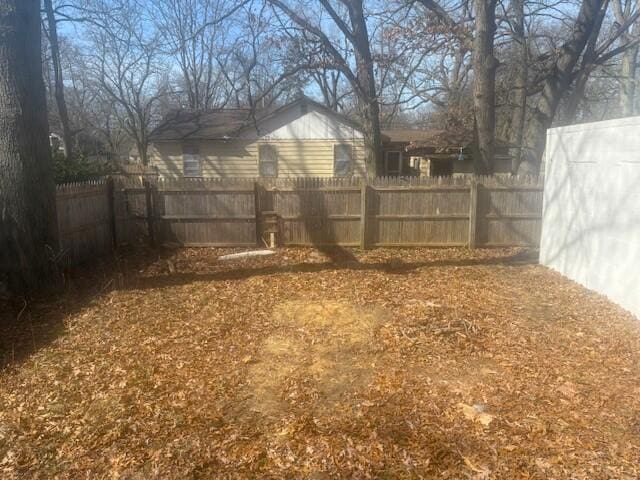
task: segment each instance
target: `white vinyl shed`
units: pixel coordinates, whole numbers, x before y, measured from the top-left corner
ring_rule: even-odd
[[[589,288],[605,295],[640,318],[640,117],[627,118],[549,129],[547,137],[543,218],[540,258],[541,263]]]

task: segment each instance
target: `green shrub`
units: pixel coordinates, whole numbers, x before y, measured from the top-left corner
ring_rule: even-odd
[[[111,173],[112,169],[111,164],[107,158],[101,159],[89,159],[83,155],[78,155],[68,159],[62,152],[58,151],[52,153],[54,164],[54,175],[57,184],[94,180]]]

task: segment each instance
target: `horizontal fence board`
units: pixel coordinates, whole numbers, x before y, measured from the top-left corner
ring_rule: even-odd
[[[436,221],[443,220],[453,220],[462,219],[467,220],[469,215],[461,214],[430,215],[410,215],[400,214],[396,215],[386,214],[380,214],[378,215],[368,215],[368,219],[369,218],[380,220],[432,220]]]
[[[465,247],[469,245],[466,241],[459,243],[440,243],[430,242],[427,246],[424,242],[413,243],[409,242],[395,243],[369,243],[368,246],[370,247],[387,248],[419,247],[440,248]]]
[[[299,221],[284,220],[281,224],[281,229],[282,235],[281,242],[286,245],[358,245],[360,238],[360,223],[359,219],[354,220],[350,219],[328,219],[320,217],[316,217]]]
[[[161,215],[154,218],[170,222],[172,221],[193,222],[210,222],[223,221],[227,222],[240,221],[244,222],[249,221],[255,221],[255,216],[218,216],[196,215]]]
[[[198,196],[215,195],[224,195],[247,194],[252,194],[254,190],[253,187],[249,189],[217,189],[213,190],[209,189],[199,190],[157,190],[163,195],[194,195]],[[143,188],[141,191],[142,192],[146,191]]]
[[[367,240],[373,244],[382,245],[395,245],[404,243],[413,244],[418,244],[426,246],[433,244],[465,244],[468,237],[468,219],[459,219],[455,220],[447,220],[440,222],[417,220],[383,220],[378,222],[370,227],[370,235]]]
[[[156,227],[161,242],[186,245],[193,244],[204,244],[206,243],[232,245],[236,244],[244,246],[249,245],[255,245],[256,239],[255,222],[238,222],[233,220],[227,221],[207,222],[168,222],[162,221],[157,223]]]
[[[470,188],[467,186],[428,186],[430,185],[424,186],[401,185],[391,186],[371,186],[372,190],[383,192],[456,192],[456,191],[463,192],[467,192]]]

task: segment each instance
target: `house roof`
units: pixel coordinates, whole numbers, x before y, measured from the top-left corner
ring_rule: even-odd
[[[441,130],[429,129],[410,129],[406,128],[404,129],[395,129],[383,130],[382,133],[383,142],[394,143],[409,143],[421,141],[429,141],[442,132]]]
[[[233,136],[250,121],[250,109],[220,109],[206,111],[177,110],[170,113],[165,117],[160,125],[151,133],[150,138],[153,141],[187,139],[225,139]]]
[[[420,130],[414,129],[393,129],[382,131],[383,143],[396,143],[405,144],[405,150],[414,152],[425,149],[449,150],[463,148],[467,148],[473,143],[473,132],[464,130],[424,129]],[[501,139],[495,138],[495,148],[504,149],[512,147],[512,145]]]
[[[466,132],[455,132],[447,130],[437,129],[392,129],[382,131],[383,143],[401,143],[406,144],[406,150],[417,150],[423,148],[452,148],[467,147],[471,142],[472,136]]]
[[[295,107],[304,105],[312,107],[334,117],[358,130],[362,130],[360,126],[350,118],[306,97],[301,98],[275,109],[258,110],[252,115],[251,109],[220,109],[204,111],[180,110],[172,112],[165,117],[161,123],[150,135],[150,141],[187,140],[225,140],[237,138],[240,133],[248,130]]]

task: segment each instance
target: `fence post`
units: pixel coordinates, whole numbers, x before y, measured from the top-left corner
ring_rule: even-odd
[[[112,176],[107,177],[107,194],[108,214],[112,245],[112,249],[117,248],[117,236],[116,225],[115,202],[115,191],[114,180]]]
[[[367,205],[368,182],[366,177],[363,177],[361,184],[361,205],[360,207],[361,211],[360,234],[360,246],[364,251],[367,247]]]
[[[145,178],[143,181],[145,192],[146,214],[146,218],[148,230],[149,240],[152,247],[156,247],[156,243],[154,227],[154,211],[152,189],[150,182]]]
[[[261,221],[261,216],[260,193],[260,185],[257,179],[254,183],[254,203],[255,217],[256,239],[256,246],[260,247],[262,242]]]
[[[475,178],[471,180],[470,189],[470,198],[469,221],[469,231],[468,242],[469,248],[476,248],[477,244],[477,224],[478,202],[478,184]]]

